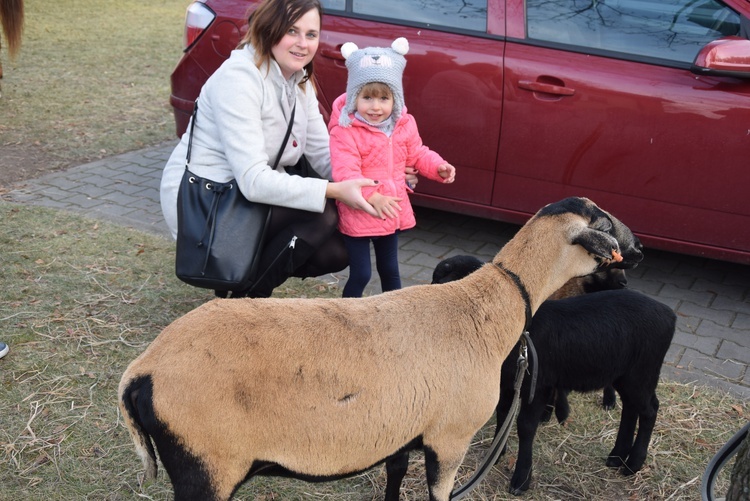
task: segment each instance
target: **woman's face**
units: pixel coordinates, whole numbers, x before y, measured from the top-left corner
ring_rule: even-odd
[[[289,79],[294,73],[304,68],[313,58],[319,45],[320,25],[320,16],[317,9],[311,9],[297,20],[284,36],[271,50],[273,57],[279,65],[285,78]]]

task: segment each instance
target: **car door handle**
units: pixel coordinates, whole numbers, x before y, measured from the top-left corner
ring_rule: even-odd
[[[575,89],[558,85],[534,81],[524,80],[520,80],[517,85],[523,89],[538,92],[563,96],[571,96],[575,94]]]

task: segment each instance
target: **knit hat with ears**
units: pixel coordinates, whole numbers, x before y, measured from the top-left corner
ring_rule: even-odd
[[[348,70],[348,77],[346,93],[347,97],[339,118],[339,124],[344,127],[348,127],[351,123],[350,114],[356,112],[356,103],[357,97],[364,85],[374,82],[380,82],[388,85],[393,94],[394,102],[392,114],[394,123],[400,118],[404,103],[402,77],[406,62],[404,56],[409,50],[409,43],[404,37],[395,39],[390,48],[371,47],[360,49],[352,42],[345,43],[341,48],[341,52],[346,61],[346,66]]]

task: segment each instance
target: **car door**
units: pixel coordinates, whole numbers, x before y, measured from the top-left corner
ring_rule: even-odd
[[[424,143],[457,168],[457,181],[449,186],[421,179],[416,197],[422,205],[433,203],[443,208],[449,208],[451,199],[487,206],[491,204],[502,107],[502,81],[503,23],[494,21],[501,16],[502,0],[435,0],[428,2],[421,0],[380,0],[376,2],[360,0],[326,0],[320,44],[314,65],[320,100],[328,111],[335,98],[345,91],[347,74],[340,48],[346,42],[354,42],[360,48],[371,46],[387,47],[398,37],[406,37],[410,46],[403,80],[406,107],[416,120]]]
[[[711,40],[739,33],[740,17],[736,11],[715,0],[561,0],[554,2],[543,0],[508,0],[508,42],[505,55],[505,95],[501,138],[492,204],[497,208],[532,213],[541,206],[567,195],[585,195],[607,208],[643,237],[644,243],[658,245],[660,241],[688,242],[725,248],[728,253],[750,249],[750,207],[745,203],[750,176],[747,166],[750,145],[750,81],[737,78],[699,75],[690,72],[691,63],[699,49]]]

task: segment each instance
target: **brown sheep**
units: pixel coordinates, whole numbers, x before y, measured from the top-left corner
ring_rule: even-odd
[[[451,496],[455,475],[474,434],[490,419],[497,403],[502,362],[518,340],[531,315],[547,297],[569,279],[609,267],[630,268],[642,260],[641,245],[626,226],[585,198],[570,198],[542,208],[493,259],[493,266],[486,266],[462,280],[446,284],[417,286],[358,299],[251,299],[213,300],[171,323],[126,370],[119,385],[119,405],[149,479],[156,477],[156,460],[152,440],[174,487],[175,499],[229,500],[240,484],[256,474],[288,476],[310,481],[332,480],[359,473],[406,450],[424,449],[430,500],[447,501]]]

